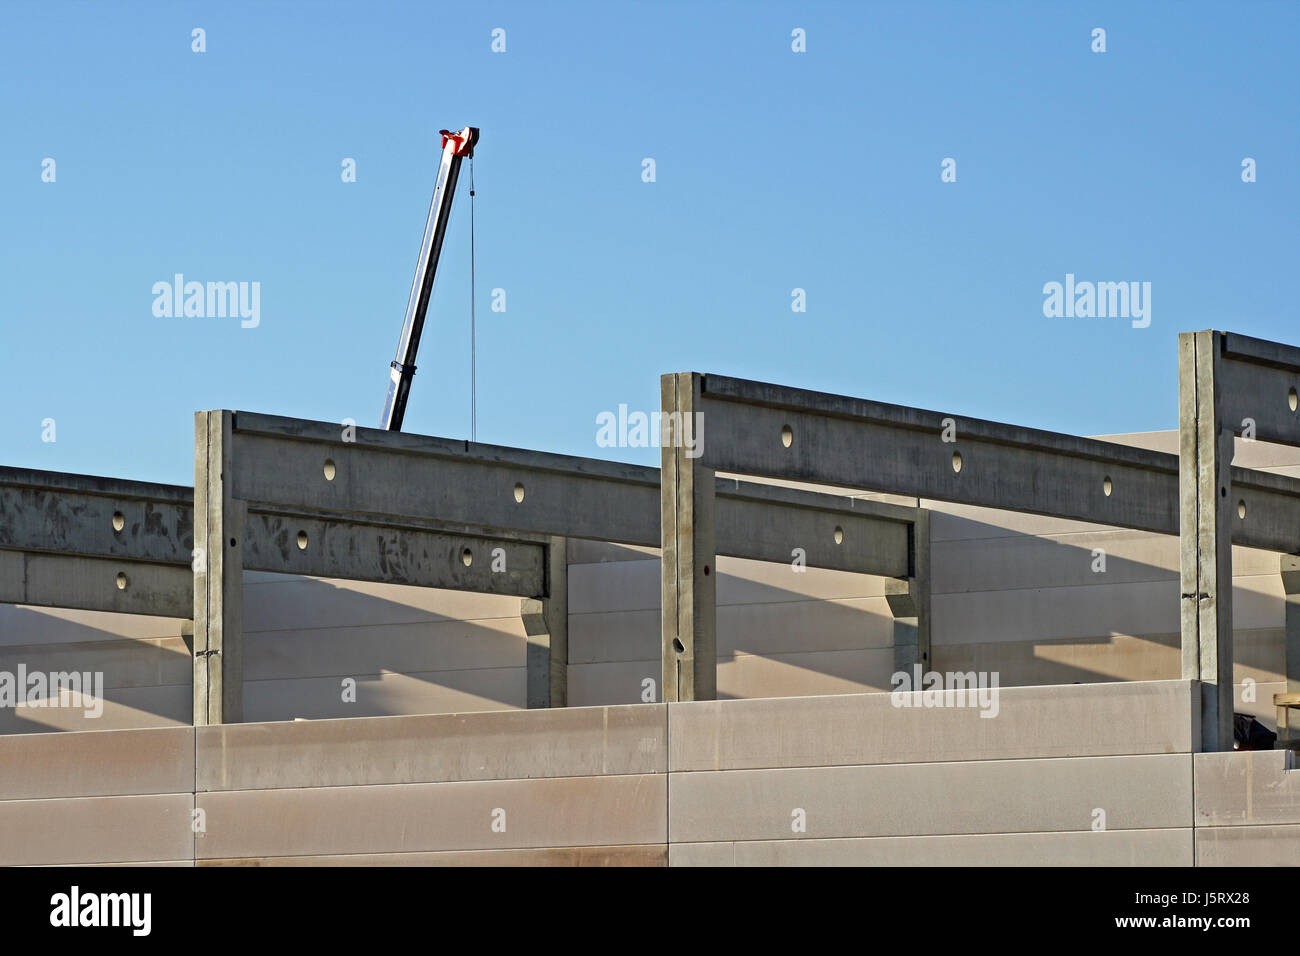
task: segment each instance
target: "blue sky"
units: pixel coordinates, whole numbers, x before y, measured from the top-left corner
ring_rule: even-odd
[[[1081,434],[1176,427],[1176,333],[1210,326],[1300,344],[1293,280],[1297,253],[1300,3],[1275,3],[236,3],[6,3],[0,40],[0,204],[4,221],[0,464],[182,483],[192,482],[193,411],[220,407],[377,424],[437,166],[439,128],[477,126],[478,440],[573,454],[657,463],[657,449],[597,448],[595,416],[604,410],[657,408],[659,374],[687,370],[722,373]],[[469,437],[469,193],[458,192],[404,430]],[[156,318],[152,285],[181,272],[190,280],[260,282],[260,325],[246,330],[235,318]],[[1070,273],[1082,280],[1151,282],[1151,320],[1044,318],[1042,285]],[[957,160],[957,182],[939,181],[943,158]],[[1241,182],[1242,158],[1256,160],[1258,182]],[[791,52],[792,29],[806,30],[807,53]],[[356,159],[357,182],[341,182],[342,159]],[[792,289],[806,289],[807,312],[791,312]],[[506,290],[506,312],[491,312],[491,289]],[[1091,52],[1093,28],[1106,29],[1106,53]],[[206,30],[206,53],[191,52],[193,28]],[[506,30],[506,53],[492,53],[492,29]],[[44,158],[56,160],[56,182],[41,181]],[[656,160],[656,182],[641,181],[645,157]],[[56,420],[56,442],[42,441],[44,419]]]

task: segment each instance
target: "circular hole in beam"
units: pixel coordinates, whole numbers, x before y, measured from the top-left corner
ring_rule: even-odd
[[[833,534],[834,540],[837,545],[843,543],[844,533],[841,526],[835,526]]]
[[[115,532],[120,532],[123,530],[125,523],[125,519],[123,513],[119,511],[114,511],[112,518],[112,526]]]
[[[462,563],[467,567],[471,566],[473,562],[473,553],[469,548],[465,548],[462,552],[461,557]]]
[[[952,466],[955,473],[960,473],[963,466],[963,461],[961,453],[958,451],[954,451],[952,455]]]
[[[517,482],[514,487],[514,498],[517,503],[522,503],[525,496],[525,490],[524,486],[521,482]]]
[[[1111,496],[1113,489],[1113,484],[1111,479],[1109,476],[1105,476],[1103,482],[1103,490],[1106,497]]]
[[[675,652],[680,654],[684,652],[685,649],[683,643],[677,638],[673,638],[673,644]]]
[[[787,448],[791,447],[793,440],[793,433],[792,428],[788,425],[784,425],[781,434],[781,439],[783,446]]]
[[[297,545],[300,550],[306,550],[308,543],[308,536],[305,530],[300,530],[297,535]]]
[[[126,590],[128,583],[128,578],[124,572],[119,572],[116,576],[116,586],[118,590]]]
[[[1247,507],[1244,499],[1238,501],[1237,511],[1239,518],[1244,520],[1247,513]]]
[[[1293,387],[1289,389],[1288,396],[1288,401],[1289,407],[1292,412],[1296,412],[1298,407],[1300,404],[1300,395],[1298,395],[1296,388]]]
[[[332,481],[335,479],[337,471],[335,463],[332,459],[326,459],[323,468],[324,477],[325,477],[327,481]]]

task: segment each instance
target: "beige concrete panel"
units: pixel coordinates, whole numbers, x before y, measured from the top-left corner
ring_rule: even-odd
[[[88,732],[166,727],[191,726],[193,706],[191,685],[185,684],[153,687],[120,688],[105,690],[102,711],[97,717],[93,715],[98,704],[92,702],[90,711],[82,706],[0,708],[0,734],[25,734],[63,731]]]
[[[284,866],[309,866],[488,867],[663,867],[667,865],[667,847],[662,844],[655,845],[604,847],[562,847],[523,849],[480,850],[289,857],[270,857],[200,861],[199,866],[248,866],[261,867]]]
[[[207,812],[207,831],[196,838],[198,859],[215,859],[386,853],[416,851],[597,846],[666,843],[666,774],[631,776],[605,776],[279,790],[230,791],[199,793],[198,805]],[[504,810],[505,832],[493,832],[496,810]]]
[[[1181,677],[1180,637],[1176,634],[1155,634],[1139,637],[1117,636],[1096,636],[1047,641],[1012,641],[988,643],[939,645],[932,648],[932,665],[938,671],[997,673],[1003,687],[1123,681],[1155,681],[1176,680]]]
[[[660,606],[660,564],[656,559],[619,562],[568,565],[570,616],[593,612],[652,610],[657,611]]]
[[[149,639],[180,636],[180,619],[69,609],[0,604],[0,646],[129,639]]]
[[[657,658],[638,661],[626,661],[570,665],[569,671],[569,706],[586,706],[642,703],[646,679],[652,681],[653,703],[662,700],[661,675],[661,661]]]
[[[1156,755],[889,765],[670,773],[670,832],[672,842],[707,842],[790,839],[797,809],[805,812],[807,838],[1066,831],[1090,831],[1096,809],[1104,810],[1109,830],[1158,829],[1190,826],[1192,817],[1191,754]]]
[[[999,688],[994,707],[964,706],[895,706],[892,693],[782,699],[684,702],[669,704],[670,770],[691,771],[996,760],[1082,756],[1190,753],[1199,723],[1199,698],[1191,681]],[[899,697],[918,704],[921,695],[909,694]],[[952,705],[962,703],[953,692],[945,698]]]
[[[890,687],[890,677],[894,670],[893,648],[859,650],[811,652],[761,656],[742,653],[721,661],[718,667],[718,693],[720,698],[798,697],[865,693]]]
[[[244,684],[245,719],[252,722],[292,720],[296,718],[315,719],[449,713],[522,708],[526,702],[526,670],[522,667],[469,670],[449,670],[411,674],[369,674],[347,675],[356,681],[356,702],[343,701],[343,677],[249,681]]]
[[[1300,825],[1263,826],[1196,827],[1196,857],[1198,866],[1300,866]]]
[[[202,726],[197,729],[198,788],[203,791],[367,785],[470,780],[655,773],[666,771],[666,709],[663,704],[619,707],[581,707],[541,710]]]
[[[892,647],[894,621],[884,597],[830,601],[799,601],[783,604],[735,605],[720,607],[717,613],[717,647],[720,661],[741,653],[772,654]],[[653,659],[659,654],[660,622],[658,610],[636,611],[570,615],[570,664]]]
[[[16,673],[20,662],[30,671],[57,672],[77,671],[103,674],[104,688],[135,687],[186,683],[192,680],[193,664],[189,649],[181,636],[166,638],[110,640],[82,642],[64,642],[6,646],[0,649],[0,671]]]
[[[494,620],[432,622],[329,628],[246,632],[244,646],[244,674],[246,680],[283,679],[350,675],[388,671],[403,673],[525,666],[526,635],[518,612],[513,617]]]
[[[937,594],[1027,588],[1110,585],[1179,579],[1179,538],[1129,530],[1110,530],[1048,537],[1014,536],[943,542],[932,550],[932,592]],[[1105,551],[1105,571],[1092,570],[1101,566],[1096,550]]]
[[[86,863],[55,864],[54,867],[77,867],[116,868],[126,867],[135,868],[165,868],[186,867],[191,868],[195,866],[193,859],[184,859],[169,861],[130,861],[120,862]]]
[[[574,614],[569,615],[569,665],[604,662],[657,659],[660,652],[660,612],[658,608],[652,610],[607,612]]]
[[[291,630],[403,623],[420,621],[498,619],[518,614],[519,599],[514,597],[379,583],[336,580],[303,576],[290,580],[246,585],[244,589],[244,625],[246,631]]]
[[[175,860],[191,857],[193,794],[177,794],[0,801],[0,866]]]
[[[1092,587],[1071,587],[934,595],[932,602],[932,640],[935,645],[970,644],[1080,637],[1107,634],[1138,636],[1146,634],[1172,633],[1179,630],[1178,580],[1162,582]]]
[[[1047,641],[1027,641],[940,645],[932,649],[933,667],[940,671],[980,671],[999,674],[1003,686],[1014,686],[1121,681],[1175,680],[1181,677],[1180,634],[1146,634],[1139,637],[1102,635]],[[1237,632],[1235,646],[1235,671],[1238,680],[1272,681],[1281,675],[1282,632],[1279,628]]]
[[[1193,829],[1176,829],[1123,830],[1041,833],[1004,833],[984,835],[957,835],[791,840],[727,843],[671,844],[669,857],[671,866],[930,866],[1013,867],[1036,866],[1193,866]]]
[[[884,578],[815,568],[796,573],[791,565],[724,557],[718,557],[718,606],[877,597],[884,595]],[[658,562],[636,561],[604,564],[570,565],[570,614],[636,610],[658,610],[660,603]]]
[[[736,653],[765,654],[893,648],[894,619],[884,596],[871,598],[819,601],[797,600],[790,603],[722,606],[717,609],[717,647],[719,659],[724,659]]]
[[[671,843],[668,848],[668,866],[673,867],[730,867],[735,865],[735,848],[738,844],[731,842],[712,842],[708,843]]]
[[[101,732],[37,734],[0,736],[0,800],[140,794],[191,793],[195,778],[195,739],[192,727]]]
[[[1195,763],[1196,822],[1198,826],[1226,826],[1300,824],[1300,773],[1292,769],[1296,758],[1288,750],[1196,754]]]
[[[718,559],[718,606],[781,603],[805,600],[840,600],[858,598],[883,597],[886,577],[815,568],[796,571],[791,563],[764,562],[723,556]]]

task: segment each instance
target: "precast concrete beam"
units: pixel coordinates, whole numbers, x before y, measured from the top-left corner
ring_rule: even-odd
[[[701,376],[701,406],[707,426],[702,463],[718,471],[832,485],[1052,516],[1167,534],[1180,533],[1179,456],[1108,442],[907,407],[708,374]],[[1237,492],[1231,539],[1242,546],[1300,552],[1300,479],[1244,469],[1231,469]]]

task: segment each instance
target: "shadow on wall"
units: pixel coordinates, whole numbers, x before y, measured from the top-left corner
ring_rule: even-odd
[[[1169,679],[1180,677],[1177,538],[1061,522],[1029,532],[964,516],[933,512],[933,670],[997,672],[1002,686]],[[526,702],[525,639],[517,598],[250,572],[245,575],[245,719],[251,721],[512,709]],[[891,688],[894,624],[878,577],[723,558],[718,569],[719,697],[730,698],[854,693]],[[0,733],[174,725],[190,723],[192,663],[178,620],[0,605],[0,671],[102,671],[104,712],[97,720],[68,709],[0,709]],[[659,697],[659,564],[656,550],[575,541],[570,572],[570,701],[573,705],[641,702],[648,678]],[[1272,726],[1271,693],[1283,689],[1283,604],[1276,555],[1241,550],[1235,555],[1238,707]],[[1240,699],[1247,679],[1257,682],[1255,702]]]

